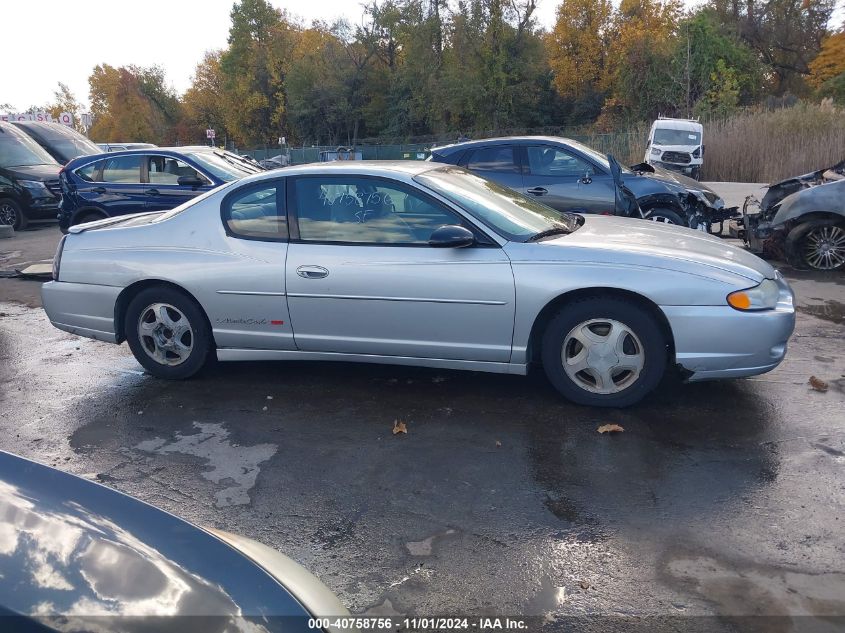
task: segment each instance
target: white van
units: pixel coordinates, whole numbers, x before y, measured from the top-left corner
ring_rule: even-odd
[[[645,162],[653,166],[680,172],[697,180],[699,179],[704,156],[703,133],[703,126],[697,120],[666,118],[661,116],[652,124],[645,152]]]

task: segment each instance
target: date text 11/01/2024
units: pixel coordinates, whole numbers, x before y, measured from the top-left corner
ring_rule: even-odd
[[[347,617],[345,618],[324,618],[310,619],[308,624],[309,628],[318,629],[344,629],[360,631],[369,630],[392,630],[427,631],[470,630],[477,631],[520,630],[527,630],[527,624],[525,619],[500,617],[457,618],[441,617],[410,617],[402,618],[380,617]]]

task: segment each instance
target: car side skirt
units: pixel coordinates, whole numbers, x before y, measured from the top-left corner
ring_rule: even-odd
[[[293,360],[314,360],[384,364],[428,367],[432,368],[464,370],[517,375],[526,375],[528,366],[523,364],[496,362],[393,356],[293,350],[278,350],[219,348],[216,353],[219,361]]]

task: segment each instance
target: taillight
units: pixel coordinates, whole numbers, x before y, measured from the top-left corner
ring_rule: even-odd
[[[58,282],[59,278],[61,259],[65,242],[67,238],[67,235],[64,235],[61,239],[58,245],[55,255],[53,259],[52,268],[52,279]]]

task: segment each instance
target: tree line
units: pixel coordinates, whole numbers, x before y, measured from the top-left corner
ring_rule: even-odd
[[[663,115],[724,117],[745,106],[829,98],[845,104],[845,31],[828,28],[835,0],[708,0],[693,11],[685,11],[680,0],[622,0],[616,9],[609,0],[565,0],[558,6],[555,25],[547,32],[535,23],[537,0],[372,0],[357,27],[345,21],[304,25],[265,0],[240,0],[233,5],[227,48],[206,53],[198,63],[189,89],[179,96],[168,86],[162,68],[97,66],[89,78],[93,139],[185,143],[202,142],[207,126],[217,130],[217,139],[246,147],[277,143],[279,136],[294,144],[351,144],[367,138],[393,142],[583,125],[605,131]],[[60,89],[64,107],[75,107]]]

